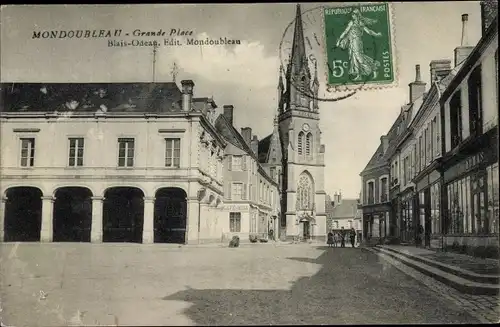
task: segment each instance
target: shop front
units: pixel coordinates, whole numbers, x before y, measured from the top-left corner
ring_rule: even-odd
[[[384,205],[368,206],[364,206],[362,210],[363,210],[363,234],[362,236],[363,240],[372,241],[378,242],[379,240],[384,239],[387,235],[388,230],[390,206],[385,204]]]
[[[435,162],[425,171],[415,178],[416,191],[418,194],[418,222],[423,228],[423,245],[426,247],[435,249],[442,248],[441,216],[440,212],[441,190],[441,177],[440,172],[436,169],[438,164]]]
[[[499,223],[499,191],[498,152],[495,139],[481,147],[469,147],[477,149],[472,153],[456,155],[461,158],[444,169],[442,194],[444,210],[442,218],[443,222],[444,246],[449,247],[498,247]]]
[[[401,194],[400,201],[400,239],[402,243],[409,243],[414,244],[416,240],[416,234],[418,226],[418,222],[415,218],[416,204],[416,197],[414,192],[411,187],[409,190]]]

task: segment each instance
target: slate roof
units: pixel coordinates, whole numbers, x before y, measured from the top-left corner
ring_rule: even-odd
[[[4,83],[0,84],[0,90],[1,96],[0,111],[9,112],[42,112],[65,111],[95,111],[105,106],[106,111],[115,112],[168,112],[181,110],[181,91],[174,82],[167,83]],[[67,105],[73,101],[73,106]]]
[[[385,161],[382,144],[380,144],[373,155],[372,156],[368,163],[363,170],[364,171],[374,168],[384,165],[386,161]]]
[[[226,141],[239,148],[247,152],[252,153],[250,147],[246,143],[240,133],[231,125],[227,119],[223,114],[219,114],[216,120],[214,125],[216,129]]]
[[[332,211],[332,217],[335,218],[352,218],[356,217],[356,215],[358,208],[358,204],[359,204],[357,199],[341,199],[341,200],[340,204],[335,204],[335,205]]]
[[[258,159],[260,163],[266,163],[268,153],[271,142],[272,136],[274,134],[271,134],[259,141],[258,146]]]

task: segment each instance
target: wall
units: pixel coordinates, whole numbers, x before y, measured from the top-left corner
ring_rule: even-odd
[[[481,64],[482,94],[482,99],[483,117],[482,115],[483,133],[498,125],[498,106],[497,79],[497,74],[491,73],[498,71],[495,67],[495,52],[498,48],[498,35],[496,35],[480,57],[478,62],[473,66],[455,90],[461,89],[462,109],[462,139],[466,139],[470,135],[469,120],[468,86],[467,83],[470,74],[477,65]],[[450,128],[449,124],[445,124],[445,148],[447,152],[451,151],[451,141]],[[445,122],[450,122],[450,108],[449,104],[451,99],[451,95],[446,101],[444,105]]]
[[[81,118],[76,119],[70,118],[47,119],[43,118],[11,118],[1,120],[0,145],[2,151],[0,171],[4,179],[2,184],[3,190],[9,185],[9,176],[17,177],[23,176],[24,182],[32,178],[42,180],[42,184],[54,179],[54,175],[64,180],[65,177],[73,179],[77,176],[80,184],[87,178],[92,179],[106,178],[108,184],[124,184],[124,176],[128,177],[127,182],[136,178],[151,178],[155,176],[167,174],[171,178],[198,178],[202,176],[198,170],[200,145],[198,139],[199,131],[204,130],[199,121],[190,122],[186,119],[172,118],[161,118],[151,121],[139,118],[109,118],[105,119]],[[118,144],[116,139],[120,137],[135,137],[135,145],[134,168],[118,168]],[[165,137],[181,137],[180,168],[165,167]],[[84,156],[84,163],[82,167],[68,167],[69,137],[83,137],[85,141]],[[35,137],[35,167],[20,167],[20,137]],[[215,180],[215,190],[222,191],[222,174],[207,176]],[[13,130],[40,129],[37,133],[18,132]],[[44,194],[51,195],[50,190],[42,185]],[[104,190],[93,190],[96,196]],[[217,161],[216,157],[203,159]],[[217,162],[221,172],[222,162]]]
[[[118,186],[136,187],[142,190],[145,198],[153,198],[159,188],[174,187],[184,189],[188,203],[187,212],[188,243],[198,241],[198,212],[206,212],[205,219],[200,225],[200,238],[211,239],[220,239],[222,225],[219,221],[219,207],[222,202],[222,142],[215,142],[215,154],[205,157],[207,153],[200,150],[205,146],[201,140],[202,136],[216,141],[213,130],[197,116],[187,117],[183,114],[178,116],[172,115],[147,119],[142,115],[123,117],[109,115],[101,117],[78,116],[80,117],[52,116],[48,118],[36,113],[1,115],[0,146],[2,150],[0,170],[2,178],[1,195],[5,197],[5,192],[9,187],[20,186],[32,186],[40,188],[44,196],[53,197],[58,187],[71,186],[79,186],[89,188],[94,196],[104,196],[107,188]],[[118,167],[118,137],[135,137],[134,166],[129,168]],[[29,136],[35,138],[35,167],[19,167],[20,137]],[[85,141],[84,154],[84,165],[80,167],[68,167],[69,137],[83,137]],[[165,167],[165,137],[181,138],[180,161],[180,168]],[[210,164],[216,165],[218,169],[201,171],[200,161]],[[145,210],[145,222],[153,218],[152,206]],[[48,217],[43,216],[44,221],[52,221],[51,212],[47,211]],[[95,212],[95,219],[102,220],[102,212]],[[2,222],[5,215],[0,211]],[[197,192],[205,190],[202,196]]]

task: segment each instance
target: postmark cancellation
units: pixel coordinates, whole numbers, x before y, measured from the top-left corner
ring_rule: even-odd
[[[303,35],[305,52],[307,52],[309,69],[316,72],[320,78],[320,90],[319,101],[338,101],[349,97],[361,90],[380,89],[398,86],[398,76],[395,41],[395,32],[393,27],[394,13],[391,3],[367,3],[355,3],[324,5],[306,9],[298,13],[299,17],[292,21],[285,30],[280,45],[280,57],[282,65],[286,67],[292,55],[292,41],[298,33]],[[299,18],[301,22],[299,32],[294,28]]]

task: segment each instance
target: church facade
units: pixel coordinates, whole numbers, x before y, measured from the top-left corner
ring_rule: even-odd
[[[261,163],[280,171],[282,176],[280,181],[281,201],[280,238],[305,240],[312,239],[324,239],[326,235],[326,214],[325,205],[326,193],[324,189],[324,159],[325,147],[321,142],[320,118],[318,100],[319,83],[317,73],[317,66],[314,64],[314,75],[312,75],[306,51],[300,5],[297,7],[292,50],[286,70],[281,66],[278,87],[278,95],[279,99],[273,133],[261,141],[259,145],[259,159]]]

